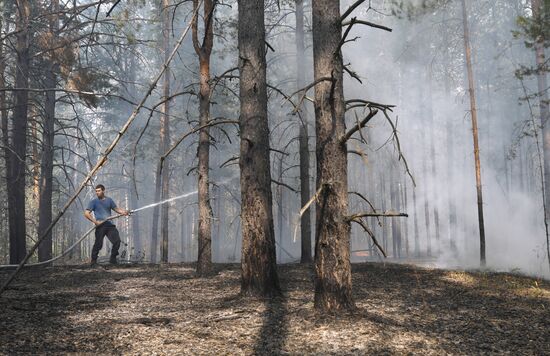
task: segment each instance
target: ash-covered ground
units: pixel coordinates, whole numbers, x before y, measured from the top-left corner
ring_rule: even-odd
[[[0,353],[9,355],[16,354],[193,354],[219,355],[224,354],[433,354],[512,354],[550,354],[550,282],[502,273],[448,271],[393,264],[353,264],[353,287],[357,311],[326,316],[318,314],[313,307],[313,274],[311,266],[297,265],[278,266],[284,297],[271,300],[243,298],[239,296],[240,274],[239,265],[216,265],[217,274],[209,278],[195,278],[192,264],[180,264],[159,266],[143,265],[106,266],[94,269],[87,267],[56,267],[25,270],[12,286],[0,298]],[[6,280],[8,272],[2,271],[0,280]]]

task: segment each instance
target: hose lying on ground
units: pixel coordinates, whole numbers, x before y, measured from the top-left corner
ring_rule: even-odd
[[[57,256],[53,258],[48,260],[35,263],[29,263],[24,266],[28,267],[39,266],[47,265],[51,263],[60,259],[65,256],[78,245],[94,230],[95,230],[96,226],[94,226],[88,230],[75,242],[67,249]],[[10,264],[6,265],[0,265],[0,269],[12,269],[18,267],[18,264]],[[113,220],[121,217],[125,215],[117,214],[119,215],[114,215],[107,218],[106,220]]]

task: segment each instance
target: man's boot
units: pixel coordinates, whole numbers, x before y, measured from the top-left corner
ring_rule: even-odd
[[[117,265],[115,264],[119,264],[118,263],[116,256],[112,256],[110,259],[110,264]]]
[[[98,266],[97,261],[98,260],[93,260],[93,258],[90,262],[90,267],[94,268]]]

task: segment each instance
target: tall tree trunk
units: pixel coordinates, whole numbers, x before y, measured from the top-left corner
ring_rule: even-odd
[[[276,238],[276,251],[277,255],[282,262],[281,253],[282,255],[284,230],[283,224],[284,198],[283,193],[284,193],[282,185],[278,185],[276,189],[277,208],[278,238],[278,242]],[[277,181],[282,182],[283,180],[283,155],[279,155],[278,174]]]
[[[264,15],[264,0],[238,0],[238,33],[240,84],[240,135],[241,139],[239,164],[240,168],[242,240],[241,277],[241,294],[271,295],[280,293],[277,271],[272,206],[271,175],[269,144],[269,129],[267,111],[266,62]]]
[[[315,277],[315,309],[329,311],[353,308],[350,254],[350,225],[346,218],[348,211],[347,145],[341,141],[345,133],[345,108],[343,86],[343,62],[340,47],[342,36],[339,0],[314,0],[312,4],[314,69],[315,81],[320,80],[315,87],[316,145],[317,167],[317,188],[323,187],[317,206],[316,216]],[[321,80],[328,77],[332,80]]]
[[[42,236],[52,221],[52,207],[53,173],[55,112],[56,98],[55,91],[47,91],[45,95],[44,112],[43,133],[40,169],[39,210],[38,236]],[[44,74],[44,84],[45,88],[55,88],[57,84],[56,79],[57,65],[52,53],[50,53],[45,65],[46,70]],[[55,38],[58,26],[57,14],[58,10],[58,0],[52,0],[50,7],[50,21],[49,28],[52,48],[56,46]],[[39,261],[44,261],[52,258],[52,238],[51,231],[38,248]]]
[[[140,214],[136,214],[131,218],[133,254],[137,258],[143,256],[143,245],[140,234],[140,220],[141,222]],[[128,99],[131,101],[135,101],[137,92],[136,87],[136,70],[137,72],[136,55],[131,53],[128,60],[127,69],[129,73],[128,94]],[[130,206],[134,209],[138,207],[139,202],[137,188],[137,183],[135,183],[129,178],[128,183],[130,187]],[[128,109],[129,111],[133,110],[133,105],[128,104]]]
[[[199,134],[198,161],[198,203],[199,207],[198,236],[198,246],[197,275],[201,276],[211,273],[212,267],[212,219],[213,215],[210,202],[209,181],[210,140],[209,127],[204,127]],[[193,24],[193,43],[195,51],[199,58],[200,83],[199,104],[199,125],[202,126],[208,124],[210,117],[210,100],[211,96],[210,77],[210,58],[213,45],[213,17],[214,5],[212,0],[205,0],[203,8],[204,10],[203,22],[204,30],[204,37],[202,43],[199,42],[198,33],[198,17],[195,17]],[[193,0],[195,10],[199,5],[199,0]]]
[[[425,131],[422,126],[420,129],[420,140],[422,144],[422,152],[421,156],[422,164],[422,180],[424,191],[424,213],[425,229],[427,256],[432,256],[432,244],[430,232],[430,218],[429,199],[428,170],[427,155],[425,151],[426,142],[426,136]],[[426,109],[424,101],[424,94],[422,89],[419,90],[421,104],[421,113],[424,114]],[[426,125],[429,123],[425,122],[422,124]]]
[[[0,94],[0,125],[2,132],[2,144],[3,148],[2,157],[4,159],[5,169],[5,176],[6,182],[9,175],[9,145],[8,122],[8,112],[7,107],[6,92],[2,91]],[[0,219],[1,223],[0,234],[2,238],[3,252],[2,261],[7,262],[9,247],[9,239],[4,240],[4,236],[8,237],[9,233],[4,235],[5,225],[5,218],[9,213],[7,204],[5,202],[7,199],[7,188],[5,196],[3,191],[2,194],[2,201]],[[4,54],[4,41],[3,38],[0,42],[0,87],[6,87],[5,75],[6,67],[6,60]],[[2,22],[1,21],[7,18],[9,8],[5,1],[1,9],[2,13],[0,17],[0,29],[2,29],[5,25],[6,31],[4,32],[9,32],[9,25],[8,21]],[[5,183],[4,187],[9,187]]]
[[[25,209],[25,180],[28,114],[28,90],[19,90],[14,93],[14,105],[12,121],[12,136],[8,164],[9,162],[8,185],[8,196],[10,235],[10,264],[17,264],[23,260],[26,254],[26,232]],[[30,39],[29,26],[31,7],[29,0],[16,0],[16,50],[17,54],[16,63],[15,88],[27,88],[29,80],[29,65],[30,61],[29,44]]]
[[[384,169],[383,171],[381,170],[379,174],[380,184],[380,198],[382,211],[387,211],[387,201],[386,196],[387,188],[386,190],[387,183],[384,174],[387,170]],[[382,225],[382,244],[384,251],[388,251],[388,222],[383,220]]]
[[[434,144],[435,138],[434,127],[435,123],[433,109],[432,77],[431,68],[428,68],[428,76],[427,80],[428,84],[428,94],[427,98],[429,126],[430,146],[430,150],[432,191],[426,196],[431,196],[433,211],[435,232],[436,252],[437,256],[440,252],[440,227],[438,203],[437,198],[439,190],[438,184],[436,163],[435,142]]]
[[[161,225],[161,262],[168,262],[168,204],[154,207],[153,216],[150,257],[152,263],[156,263],[157,259],[159,216]],[[169,128],[169,116],[170,76],[170,67],[167,68],[163,76],[163,103],[161,108],[160,125],[159,155],[163,155],[169,148]],[[168,194],[169,184],[168,180],[169,176],[169,159],[167,158],[163,164],[162,173],[160,162],[157,166],[157,171],[155,177],[155,201],[159,201],[166,198]],[[170,21],[169,0],[162,0],[161,14],[162,28],[162,43],[164,56],[163,61],[166,62],[169,56],[169,51],[170,43],[169,39],[170,33]]]
[[[415,253],[415,257],[420,257],[420,250],[419,235],[418,216],[417,211],[418,213],[416,194],[416,187],[413,187],[412,192],[413,199],[414,223],[414,237]]]
[[[161,155],[170,148],[170,81],[171,71],[169,66],[164,73],[163,88],[163,99],[161,123]],[[163,45],[164,57],[164,63],[168,62],[170,54],[170,44],[171,22],[170,0],[162,0]],[[161,235],[162,239],[161,252],[161,260],[164,264],[168,262],[169,246],[168,234],[169,214],[169,204],[163,204],[161,207]],[[168,158],[164,163],[161,180],[162,181],[161,200],[167,199],[169,195],[169,169],[170,164]]]
[[[410,255],[409,234],[408,218],[403,225],[404,227],[404,234],[403,234],[405,241],[405,254],[408,259]],[[402,183],[401,202],[402,206],[408,209],[408,205],[407,184],[407,179],[405,178]]]
[[[548,261],[550,265],[550,243],[548,235],[548,226],[550,219],[548,208],[550,207],[550,124],[548,121],[550,118],[550,113],[546,72],[542,69],[546,65],[545,50],[544,44],[547,39],[540,35],[535,44],[536,58],[536,63],[539,70],[537,73],[537,79],[539,100],[541,125],[542,129],[544,165],[544,177],[545,205],[546,246]],[[540,16],[543,9],[541,0],[531,0],[531,4],[534,18],[536,19]],[[544,6],[548,6],[546,1]],[[550,11],[550,9],[545,9],[545,11]]]
[[[160,214],[160,206],[156,205],[153,209],[152,224],[152,231],[150,245],[150,262],[154,264],[157,263],[158,241],[158,226]],[[161,191],[161,179],[160,164],[158,164],[155,176],[155,188],[154,201],[156,202],[160,201]],[[161,130],[161,141],[159,144],[159,152],[161,151],[160,147],[162,146],[162,137],[163,133]],[[164,167],[164,170],[167,170],[167,167]]]
[[[478,134],[477,113],[475,94],[475,84],[474,80],[471,54],[470,39],[466,6],[466,0],[462,0],[463,23],[464,31],[464,41],[468,81],[469,87],[469,92],[471,111],[472,128],[474,149],[474,153],[476,177],[477,202],[478,208],[478,216],[480,240],[480,263],[483,268],[486,264],[485,230],[484,222],[482,189],[481,172],[480,155]]]
[[[31,133],[32,141],[31,139],[32,155],[32,184],[33,200],[37,207],[39,205],[40,193],[40,172],[41,160],[38,151],[39,134],[38,129],[38,121],[40,116],[35,107],[32,104],[29,109],[30,111]]]
[[[140,236],[140,223],[139,214],[135,214],[131,219],[132,229],[132,240],[133,242],[134,254],[136,257],[141,255],[143,248]],[[130,205],[132,208],[136,208],[138,204],[138,198],[135,186],[130,180],[128,183],[130,186]]]
[[[300,125],[299,138],[300,176],[300,189],[301,207],[305,206],[311,197],[310,188],[310,170],[308,123],[308,111],[305,103],[302,112],[302,121]],[[304,13],[303,0],[296,0],[296,40],[297,80],[297,89],[303,88],[306,85],[305,80],[305,55],[304,32]],[[311,252],[311,216],[309,208],[303,214],[301,220],[301,263],[311,263],[312,259]]]
[[[448,235],[451,251],[456,254],[456,245],[457,235],[456,230],[458,229],[457,220],[457,214],[455,194],[455,184],[457,183],[454,178],[454,167],[456,163],[454,155],[454,138],[455,134],[454,125],[454,117],[452,115],[448,115],[446,119],[447,156],[447,182],[448,206],[449,218]],[[450,71],[446,66],[444,84],[445,90],[445,99],[449,101],[451,97],[450,80]],[[446,51],[446,56],[448,59],[448,51]]]

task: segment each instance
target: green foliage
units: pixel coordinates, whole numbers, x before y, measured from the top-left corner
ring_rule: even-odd
[[[517,25],[519,29],[512,32],[515,38],[523,38],[527,48],[533,48],[538,41],[540,41],[546,49],[550,44],[550,0],[544,0],[542,4],[540,13],[535,16],[531,13],[530,16],[519,16],[517,20]]]
[[[519,16],[516,21],[518,28],[517,30],[511,31],[515,39],[523,39],[526,47],[534,50],[537,43],[541,44],[544,48],[548,48],[550,45],[550,0],[542,0],[540,12],[533,11],[527,16]],[[539,75],[549,71],[548,61],[542,65],[532,67],[523,65],[518,69],[516,71],[516,77],[521,80],[526,77]]]

